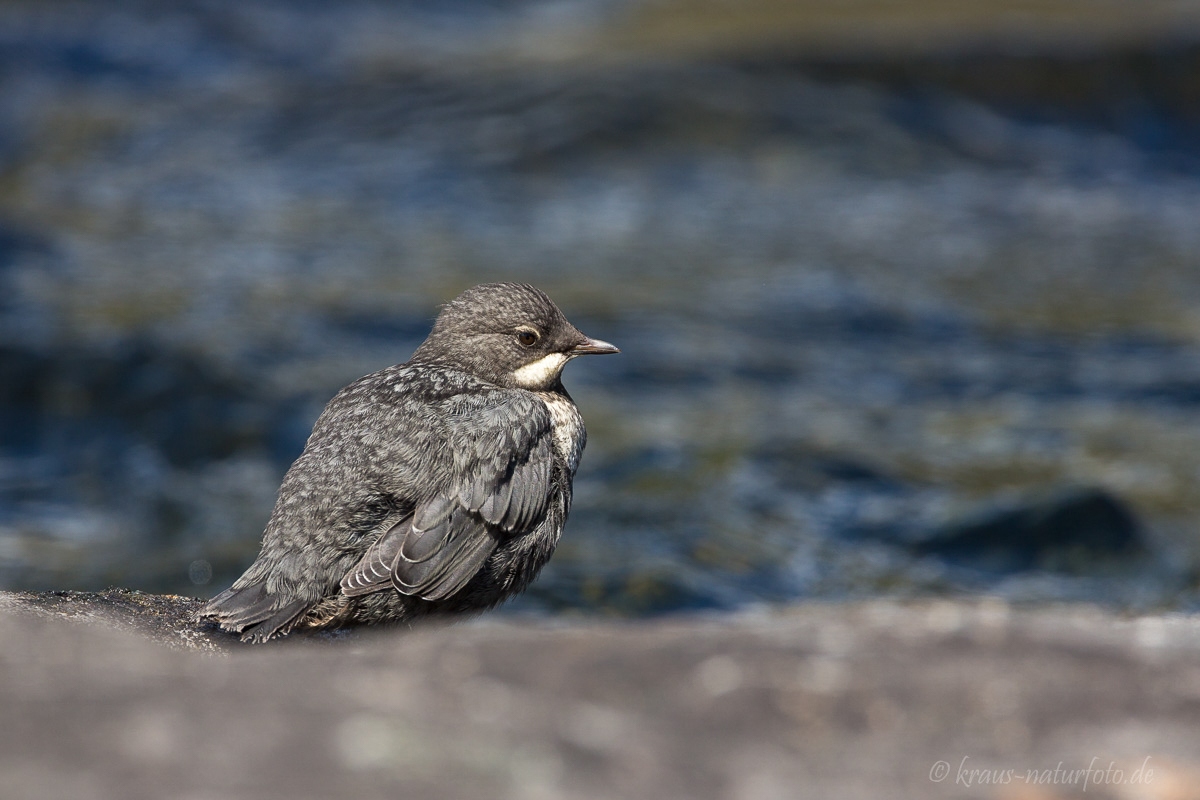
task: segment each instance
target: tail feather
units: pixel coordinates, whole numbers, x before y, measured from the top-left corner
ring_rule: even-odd
[[[260,643],[268,641],[277,633],[286,633],[303,612],[312,605],[305,600],[296,600],[282,606],[273,614],[261,622],[246,629],[241,637],[243,641]]]
[[[216,596],[199,612],[198,616],[203,619],[211,619],[221,623],[222,627],[239,631],[246,625],[262,621],[271,615],[275,599],[268,593],[264,584],[260,583],[240,588],[232,588]]]
[[[304,600],[294,600],[280,604],[281,598],[268,592],[264,584],[260,583],[236,589],[232,588],[217,595],[197,613],[197,619],[215,621],[222,629],[243,634],[243,640],[265,641],[291,625],[311,604]]]

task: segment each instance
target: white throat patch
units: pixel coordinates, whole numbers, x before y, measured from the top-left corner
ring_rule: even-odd
[[[536,361],[517,369],[513,374],[514,381],[520,387],[533,390],[544,388],[552,383],[569,359],[568,355],[561,353],[551,353]]]

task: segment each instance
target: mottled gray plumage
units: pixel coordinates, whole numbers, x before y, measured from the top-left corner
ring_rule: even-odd
[[[444,307],[429,335],[409,361],[363,377],[338,392],[319,418],[304,450],[285,477],[257,559],[232,587],[213,598],[198,615],[257,642],[294,630],[413,620],[424,615],[481,611],[525,589],[553,553],[570,508],[573,479],[586,438],[583,421],[560,380],[562,366],[577,354],[617,352],[617,348],[579,333],[545,294],[529,285],[487,284],[469,289]]]

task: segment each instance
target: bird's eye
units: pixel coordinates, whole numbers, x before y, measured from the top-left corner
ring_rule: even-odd
[[[530,347],[538,341],[539,335],[534,331],[527,329],[522,329],[516,333],[517,340],[523,347]]]

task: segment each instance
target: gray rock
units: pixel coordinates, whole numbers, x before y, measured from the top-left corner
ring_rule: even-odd
[[[196,600],[118,593],[111,595],[3,595],[0,623],[0,768],[7,798],[307,797],[542,798],[1053,797],[1193,797],[1200,782],[1200,620],[1180,616],[1121,619],[1088,607],[1018,609],[996,601],[806,606],[779,613],[627,623],[554,624],[498,619],[455,626],[221,649],[185,621]]]
[[[951,560],[999,571],[1013,571],[1036,568],[1085,573],[1094,570],[1098,562],[1118,560],[1126,563],[1148,552],[1137,518],[1123,501],[1103,489],[1086,487],[1061,490],[1027,499],[1020,503],[990,507],[967,519],[943,528],[912,548],[918,553],[939,555]]]

